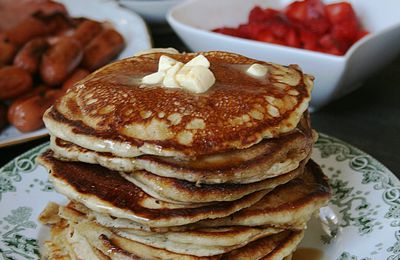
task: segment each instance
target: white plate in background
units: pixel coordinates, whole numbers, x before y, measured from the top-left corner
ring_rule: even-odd
[[[58,0],[58,2],[63,3],[72,17],[86,17],[100,21],[107,21],[111,23],[117,31],[122,34],[126,42],[126,46],[117,59],[125,58],[131,56],[135,53],[142,50],[151,48],[151,38],[145,23],[141,17],[132,11],[122,8],[114,1],[90,0],[79,1],[77,0]],[[3,147],[39,138],[47,134],[47,130],[43,128],[38,130],[26,133],[21,132],[12,126],[8,126],[0,132],[0,148]]]

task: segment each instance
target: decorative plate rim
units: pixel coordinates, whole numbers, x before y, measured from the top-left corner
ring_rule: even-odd
[[[320,158],[327,158],[332,156],[335,162],[345,162],[353,170],[357,173],[362,174],[363,181],[367,178],[372,177],[368,174],[375,173],[379,173],[386,177],[382,179],[367,179],[365,183],[361,182],[356,185],[352,184],[356,187],[362,184],[374,184],[372,190],[382,193],[382,198],[379,199],[379,204],[385,203],[389,206],[389,210],[384,217],[387,226],[390,222],[391,227],[400,227],[400,181],[393,172],[377,160],[368,154],[348,143],[337,138],[321,133],[319,133],[320,137],[314,146],[320,153]],[[20,173],[27,173],[35,170],[37,165],[34,161],[37,155],[49,146],[49,142],[46,142],[23,153],[7,163],[0,168],[0,180],[8,170],[15,169],[18,160],[28,158],[31,162],[31,168],[19,172],[16,168],[16,176]],[[393,239],[393,244],[386,243],[381,245],[381,250],[385,250],[386,254],[392,254],[386,259],[391,260],[400,258],[400,231],[396,230]],[[336,260],[366,260],[372,258],[368,257],[361,258],[355,255],[347,249],[348,251],[338,252],[339,256]],[[32,240],[36,247],[32,247],[38,249],[37,235],[30,239],[23,238],[28,241]],[[25,225],[33,225],[37,226],[37,220],[31,221],[27,219]],[[0,182],[0,205],[4,192]],[[0,259],[2,255],[2,248],[0,248]],[[19,207],[18,209],[22,208],[26,211],[25,207]],[[18,177],[22,180],[22,174]],[[373,252],[369,255],[373,258]],[[10,208],[12,213],[16,212]],[[12,182],[19,182],[17,179]],[[0,229],[0,234],[4,229]],[[393,206],[395,209],[391,211]],[[334,206],[335,204],[331,201]],[[349,226],[354,227],[354,225]]]

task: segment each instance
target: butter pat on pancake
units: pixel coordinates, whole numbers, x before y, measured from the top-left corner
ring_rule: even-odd
[[[264,138],[274,138],[291,131],[296,127],[308,105],[313,80],[311,76],[303,74],[297,66],[286,67],[270,63],[261,62],[235,54],[222,52],[204,52],[204,53],[170,54],[168,56],[184,64],[200,54],[204,55],[210,62],[210,69],[217,80],[208,91],[198,94],[179,89],[170,89],[155,85],[141,85],[141,80],[144,76],[156,72],[159,58],[166,53],[153,53],[125,59],[106,66],[92,74],[73,88],[49,109],[44,116],[45,125],[54,136],[94,151],[111,153],[116,156],[133,157],[143,154],[149,154],[165,156],[197,156],[223,152],[229,150],[247,148],[259,142]],[[255,63],[267,66],[268,72],[262,80],[247,75],[243,67],[248,67]]]

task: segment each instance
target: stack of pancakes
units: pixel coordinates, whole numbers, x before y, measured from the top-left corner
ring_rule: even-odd
[[[172,258],[195,259],[280,259],[290,256],[302,238],[306,224],[314,212],[327,203],[330,193],[326,178],[316,164],[309,159],[316,136],[310,126],[307,110],[313,80],[311,76],[303,74],[297,66],[287,67],[255,60],[231,53],[219,52],[202,53],[210,62],[210,68],[217,81],[206,93],[195,94],[185,90],[154,85],[141,85],[141,78],[157,70],[159,58],[164,54],[185,64],[199,53],[175,54],[157,52],[134,57],[111,64],[93,73],[70,90],[43,115],[46,126],[51,134],[51,148],[38,159],[48,169],[55,189],[71,200],[66,206],[50,203],[40,216],[41,221],[51,225],[51,240],[46,242],[46,255],[51,259],[168,259]],[[268,68],[268,74],[263,78],[250,76],[245,70],[255,62]]]

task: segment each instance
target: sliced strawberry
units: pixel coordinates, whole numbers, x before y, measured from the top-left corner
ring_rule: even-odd
[[[369,34],[369,32],[365,30],[359,30],[355,39],[357,40],[355,41],[357,41],[362,38],[368,34]]]
[[[318,39],[318,35],[312,32],[305,30],[300,30],[300,40],[304,49],[313,50],[318,50],[319,48]]]
[[[285,13],[288,19],[297,27],[303,28],[311,31],[318,34],[323,34],[329,30],[330,23],[326,15],[325,9],[323,3],[319,0],[306,0],[300,2],[298,1],[294,2],[287,7]]]
[[[281,12],[277,10],[271,8],[263,9],[261,7],[257,6],[250,11],[249,16],[249,23],[258,23],[267,22],[271,20],[271,19],[275,19],[281,17]]]
[[[343,55],[347,49],[342,46],[329,34],[327,34],[320,38],[319,43],[323,51],[324,52],[336,55]]]
[[[260,41],[272,43],[276,44],[285,45],[285,42],[277,37],[275,35],[271,30],[267,29],[260,32],[259,33],[254,39]]]
[[[246,38],[250,38],[252,39],[256,38],[260,31],[266,30],[268,27],[266,24],[262,23],[252,23],[250,24],[243,24],[238,27],[239,32]]]
[[[354,42],[357,36],[358,32],[358,25],[357,21],[349,20],[334,24],[333,28],[332,29],[332,36],[337,40],[346,43],[350,43],[350,44]]]
[[[293,24],[298,25],[303,25],[303,20],[304,22],[307,18],[307,3],[304,1],[296,1],[292,3],[286,8],[285,13],[287,17]]]
[[[300,38],[297,32],[294,28],[291,28],[288,32],[286,38],[285,38],[287,47],[288,46],[295,47],[301,47],[301,43]]]
[[[248,21],[250,23],[256,23],[263,22],[265,18],[265,15],[263,10],[260,6],[256,6],[250,11]]]
[[[346,2],[339,2],[341,3],[336,3],[327,5],[325,6],[325,10],[328,18],[332,24],[340,23],[344,21],[349,21],[351,20],[357,22],[357,18],[354,9],[353,9],[351,4]]]
[[[227,35],[238,37],[244,37],[244,36],[241,32],[241,31],[235,28],[224,27],[222,28],[218,28],[213,30],[213,32],[215,32]]]
[[[278,44],[301,48],[328,53],[336,55],[343,55],[353,43],[365,36],[368,32],[360,28],[356,15],[351,5],[346,2],[342,2],[331,4],[325,6],[320,0],[305,0],[292,2],[285,10],[281,11],[269,8],[263,9],[259,6],[255,6],[249,13],[249,22],[241,25],[237,28],[223,28],[215,29],[214,31],[230,35]]]
[[[275,21],[273,22],[271,22],[268,27],[274,34],[277,38],[285,38],[291,28],[287,23]]]

